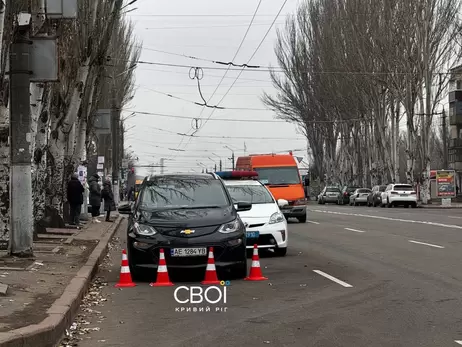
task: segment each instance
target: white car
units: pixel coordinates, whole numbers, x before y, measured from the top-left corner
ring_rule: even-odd
[[[285,256],[287,252],[288,242],[288,227],[287,222],[279,207],[288,206],[288,201],[281,199],[276,202],[270,191],[261,183],[256,180],[223,180],[232,198],[236,202],[252,202],[252,208],[248,211],[238,212],[240,217],[246,226],[247,236],[247,249],[252,249],[256,243],[259,249],[273,249],[276,255],[281,256]]]
[[[417,194],[412,185],[406,184],[389,184],[386,188],[382,195],[381,207],[391,207],[399,205],[403,205],[406,207],[412,206],[410,207],[417,208]]]
[[[349,205],[352,206],[357,206],[361,204],[367,205],[368,195],[372,192],[370,189],[366,188],[358,188],[360,189],[356,189],[350,197],[350,201]]]

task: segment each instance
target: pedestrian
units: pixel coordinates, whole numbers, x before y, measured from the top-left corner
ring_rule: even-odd
[[[110,222],[110,213],[111,211],[115,211],[115,203],[111,185],[110,181],[105,181],[103,185],[103,189],[101,193],[102,200],[103,198],[104,200],[104,208],[106,212],[106,217],[105,221]]]
[[[70,210],[70,224],[73,225],[80,226],[80,219],[81,207],[83,203],[83,198],[84,188],[81,183],[78,179],[77,175],[73,174],[67,185],[67,200],[69,204]]]
[[[308,174],[307,175],[306,174],[304,178],[304,182],[305,198],[308,199],[309,199],[309,188],[310,182]]]
[[[129,201],[133,201],[134,188],[131,186],[128,190],[128,195],[127,200]]]
[[[98,174],[94,174],[94,175],[90,177],[88,181],[89,185],[89,202],[91,206],[91,210],[92,218],[93,223],[100,223],[100,221],[96,218],[100,215],[101,199],[101,188],[99,184],[99,182],[100,178]]]

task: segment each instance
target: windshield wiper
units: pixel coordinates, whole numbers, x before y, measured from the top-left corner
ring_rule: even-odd
[[[185,207],[172,207],[172,209],[181,210],[198,209],[212,209],[223,208],[220,206],[189,206]]]

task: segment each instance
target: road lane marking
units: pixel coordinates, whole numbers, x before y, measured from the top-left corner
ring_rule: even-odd
[[[462,217],[458,216],[447,216],[448,218],[455,219],[462,219]]]
[[[345,228],[343,229],[347,230],[360,233],[364,233],[365,231],[355,229],[349,228]]]
[[[348,288],[353,287],[353,286],[332,276],[326,273],[319,270],[312,270],[316,273],[326,278],[332,280],[330,281],[336,282],[336,283]]]
[[[410,240],[408,241],[412,243],[424,245],[437,248],[443,249],[445,247],[441,246],[427,243],[416,241]]]
[[[420,221],[405,219],[395,218],[380,216],[367,215],[361,214],[341,212],[321,210],[314,209],[310,209],[311,212],[315,212],[333,214],[349,216],[369,218],[376,219],[394,221],[401,222],[418,224],[422,224],[447,228],[459,229],[462,230],[462,226],[456,225],[447,224],[432,222],[424,221]]]
[[[462,340],[455,340],[456,343],[460,345],[462,345]]]
[[[321,224],[319,222],[311,221],[307,220],[308,223],[310,223],[318,225]]]

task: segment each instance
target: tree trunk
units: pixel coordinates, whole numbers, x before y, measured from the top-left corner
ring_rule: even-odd
[[[0,105],[0,247],[7,246],[10,239],[10,214],[9,207],[10,203],[9,190],[9,176],[10,160],[9,149],[10,151],[9,142],[9,111],[4,105]]]

